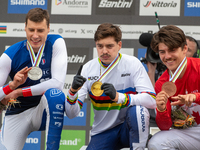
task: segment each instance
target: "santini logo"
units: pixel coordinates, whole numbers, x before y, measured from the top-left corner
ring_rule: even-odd
[[[97,7],[111,8],[130,8],[133,2],[133,0],[132,0],[129,2],[125,1],[125,0],[111,1],[105,0],[101,0],[99,6]]]
[[[86,55],[85,55],[82,57],[81,57],[77,55],[71,55],[73,56],[68,56],[68,62],[71,63],[84,63],[84,61],[86,57]]]
[[[158,1],[154,3],[150,1],[146,1],[148,2],[144,5],[143,6],[145,7],[149,7],[151,5],[153,7],[176,7],[177,5],[178,4],[173,1],[169,3],[170,2],[165,2],[161,1],[163,2]]]
[[[130,76],[130,73],[125,73],[127,74],[121,74],[121,77]]]

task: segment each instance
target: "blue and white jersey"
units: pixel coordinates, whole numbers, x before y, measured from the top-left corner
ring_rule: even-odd
[[[42,70],[42,77],[38,80],[34,81],[28,78],[24,84],[17,88],[22,88],[27,87],[31,90],[32,96],[28,97],[18,97],[17,100],[20,101],[20,104],[15,104],[15,107],[12,106],[11,108],[7,110],[6,115],[17,114],[32,107],[37,106],[43,93],[50,88],[57,88],[61,90],[63,89],[63,87],[66,75],[67,65],[67,52],[65,43],[63,38],[59,35],[48,35],[43,53],[39,66]],[[12,80],[17,72],[23,68],[27,66],[32,68],[32,64],[28,49],[27,48],[27,40],[24,40],[13,45],[8,48],[2,55],[0,59],[0,86],[4,85],[6,81],[8,74]],[[1,87],[0,90],[0,101],[6,96],[3,92]]]

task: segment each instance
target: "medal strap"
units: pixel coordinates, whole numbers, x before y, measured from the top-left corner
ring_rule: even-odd
[[[41,60],[45,45],[45,43],[41,45],[38,52],[36,57],[35,58],[35,54],[32,47],[28,41],[27,40],[27,45],[29,52],[31,60],[33,67],[38,66],[39,66],[39,64]]]
[[[173,74],[171,70],[170,71],[170,80],[168,81],[175,82],[181,73],[187,63],[187,61],[186,56],[176,70],[174,74]]]
[[[112,69],[116,66],[121,59],[122,56],[119,52],[117,56],[113,61],[112,61],[110,65],[106,68],[102,74],[100,74],[100,76],[98,80],[96,81],[101,81]],[[98,58],[99,61],[101,65],[100,67],[100,69],[102,65],[103,65],[100,59]]]

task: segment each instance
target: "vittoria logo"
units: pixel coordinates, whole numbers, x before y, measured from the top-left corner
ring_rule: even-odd
[[[148,0],[150,1],[146,0],[140,0],[140,10],[139,15],[142,16],[155,16],[155,10],[159,15],[160,16],[180,16],[180,12],[181,0]]]
[[[146,7],[150,7],[148,6],[157,7],[176,7],[177,5],[177,3],[173,2],[175,1],[169,2],[158,1],[153,3],[152,1],[147,1],[147,3],[142,6]]]

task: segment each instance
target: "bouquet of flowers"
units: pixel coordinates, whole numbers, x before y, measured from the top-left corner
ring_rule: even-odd
[[[171,114],[172,119],[173,123],[172,128],[183,129],[193,126],[195,122],[194,117],[190,115],[184,110],[183,109],[182,107],[178,106],[177,106],[173,108]]]
[[[7,105],[4,105],[0,100],[0,113],[4,110],[8,109],[9,108],[10,109],[12,105],[14,108],[16,103],[21,103],[16,99],[11,99],[9,100]]]

